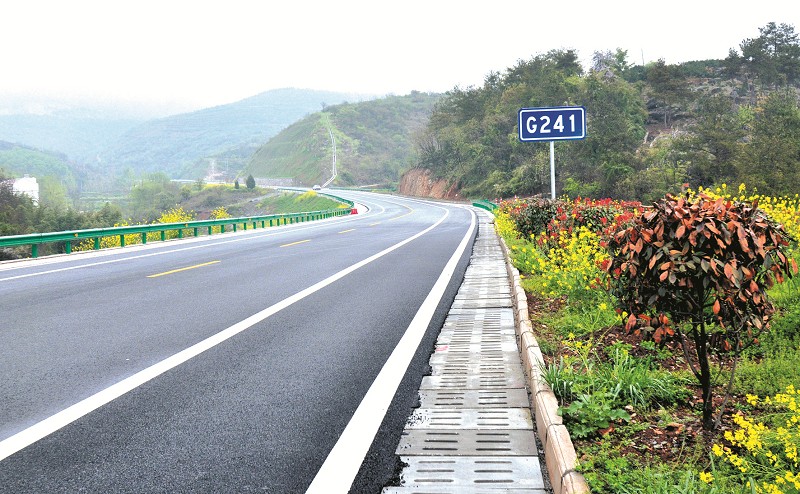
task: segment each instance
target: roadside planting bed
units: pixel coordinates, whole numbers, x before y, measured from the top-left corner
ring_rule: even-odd
[[[697,493],[800,492],[798,460],[800,430],[800,283],[795,275],[800,254],[800,199],[764,197],[749,193],[743,184],[735,192],[726,186],[713,190],[686,191],[679,197],[668,196],[651,206],[615,200],[559,200],[523,199],[501,202],[494,224],[508,246],[527,293],[532,321],[546,361],[542,373],[559,400],[560,410],[577,451],[579,468],[594,492]]]

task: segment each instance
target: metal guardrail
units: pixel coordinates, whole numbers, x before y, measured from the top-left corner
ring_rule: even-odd
[[[94,239],[93,250],[101,249],[101,239],[105,237],[119,236],[120,247],[125,247],[125,235],[140,234],[142,245],[148,242],[148,233],[160,232],[160,241],[166,240],[168,231],[178,231],[178,238],[183,238],[184,230],[191,229],[195,237],[199,236],[201,229],[207,229],[208,236],[212,234],[214,227],[219,227],[219,233],[224,233],[229,225],[235,233],[240,225],[247,231],[249,224],[255,230],[260,223],[261,228],[284,225],[352,214],[354,203],[345,199],[328,195],[349,207],[319,211],[234,218],[192,221],[176,223],[164,223],[79,230],[58,232],[40,233],[0,237],[0,248],[14,246],[31,245],[31,258],[38,258],[38,248],[40,244],[65,241],[65,253],[70,254],[72,250],[72,242],[80,240]]]
[[[487,200],[480,200],[478,201],[473,202],[473,206],[481,208],[493,213],[496,208],[497,210],[498,205]]]

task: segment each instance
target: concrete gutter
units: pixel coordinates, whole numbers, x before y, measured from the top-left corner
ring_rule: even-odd
[[[577,463],[577,457],[573,443],[558,411],[558,401],[548,384],[544,381],[541,371],[544,366],[544,360],[530,321],[526,294],[522,288],[519,272],[512,264],[509,250],[503,238],[499,237],[506,263],[506,267],[512,286],[512,296],[517,324],[520,351],[524,370],[526,374],[531,395],[531,409],[536,421],[536,429],[544,449],[546,467],[548,471],[554,494],[588,494],[590,490],[585,478],[575,470]]]

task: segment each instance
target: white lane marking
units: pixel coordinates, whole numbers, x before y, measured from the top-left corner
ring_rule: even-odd
[[[475,212],[470,212],[472,218],[470,228],[448,262],[443,271],[408,327],[406,331],[366,394],[337,442],[331,451],[306,492],[306,494],[335,494],[348,492],[372,443],[403,377],[420,343],[461,257],[465,250],[474,232],[476,221]]]
[[[291,232],[301,231],[326,226],[321,224],[299,227],[295,225],[286,225],[287,230],[265,233],[256,230],[244,231],[237,238],[221,240],[217,237],[205,236],[185,240],[190,242],[199,241],[216,241],[188,247],[184,247],[137,255],[103,261],[94,262],[61,268],[0,278],[0,282],[8,281],[68,271],[144,258],[216,246],[279,235]],[[339,222],[351,222],[367,217],[366,214],[359,217],[342,218]],[[106,255],[123,254],[129,253],[122,250],[102,252]],[[156,248],[167,247],[162,244],[146,244],[138,246]],[[19,267],[12,267],[6,269],[21,269],[29,266],[20,265]],[[72,259],[62,258],[61,261],[65,262],[79,259]],[[378,206],[382,210],[378,214],[384,212],[385,208]]]
[[[364,266],[404,246],[438,227],[449,216],[450,211],[446,209],[444,215],[434,224],[410,237],[350,266],[311,286],[239,322],[228,328],[120,381],[73,405],[5,439],[0,442],[0,461],[130,391],[225,341],[282,310],[337,281]]]

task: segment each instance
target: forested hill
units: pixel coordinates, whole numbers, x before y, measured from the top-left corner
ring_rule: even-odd
[[[40,198],[43,203],[61,205],[66,203],[66,193],[77,194],[85,175],[85,171],[69,160],[66,155],[44,151],[21,145],[0,141],[0,181],[4,178],[19,178],[26,174],[37,178],[40,188]]]
[[[744,182],[767,194],[794,194],[800,191],[800,110],[797,103],[800,80],[800,43],[792,25],[770,23],[759,30],[759,36],[744,40],[719,59],[668,66],[663,60],[643,67],[629,64],[624,51],[594,53],[592,66],[585,72],[573,50],[555,50],[521,62],[503,72],[488,75],[482,87],[451,90],[439,102],[418,142],[421,152],[418,167],[430,170],[434,176],[459,187],[463,195],[493,197],[539,193],[549,195],[549,146],[545,143],[519,142],[515,116],[520,108],[571,105],[587,107],[587,139],[580,141],[564,141],[555,144],[558,194],[650,200],[669,192],[678,192],[686,182],[692,187]]]
[[[170,176],[194,179],[205,175],[206,170],[196,170],[198,160],[249,144],[256,146],[264,142],[292,123],[311,112],[318,111],[326,105],[368,97],[354,94],[288,88],[269,91],[234,103],[149,121],[133,128],[100,154],[101,163],[113,173],[129,167],[136,173],[160,171]]]
[[[424,127],[435,103],[441,95],[416,92],[403,96],[393,96],[365,102],[330,106],[295,123],[271,139],[256,152],[247,166],[244,173],[266,178],[292,178],[305,185],[320,184],[330,178],[332,157],[330,130],[336,139],[338,176],[333,185],[397,184],[401,174],[415,164],[418,158],[413,139],[414,134]]]

